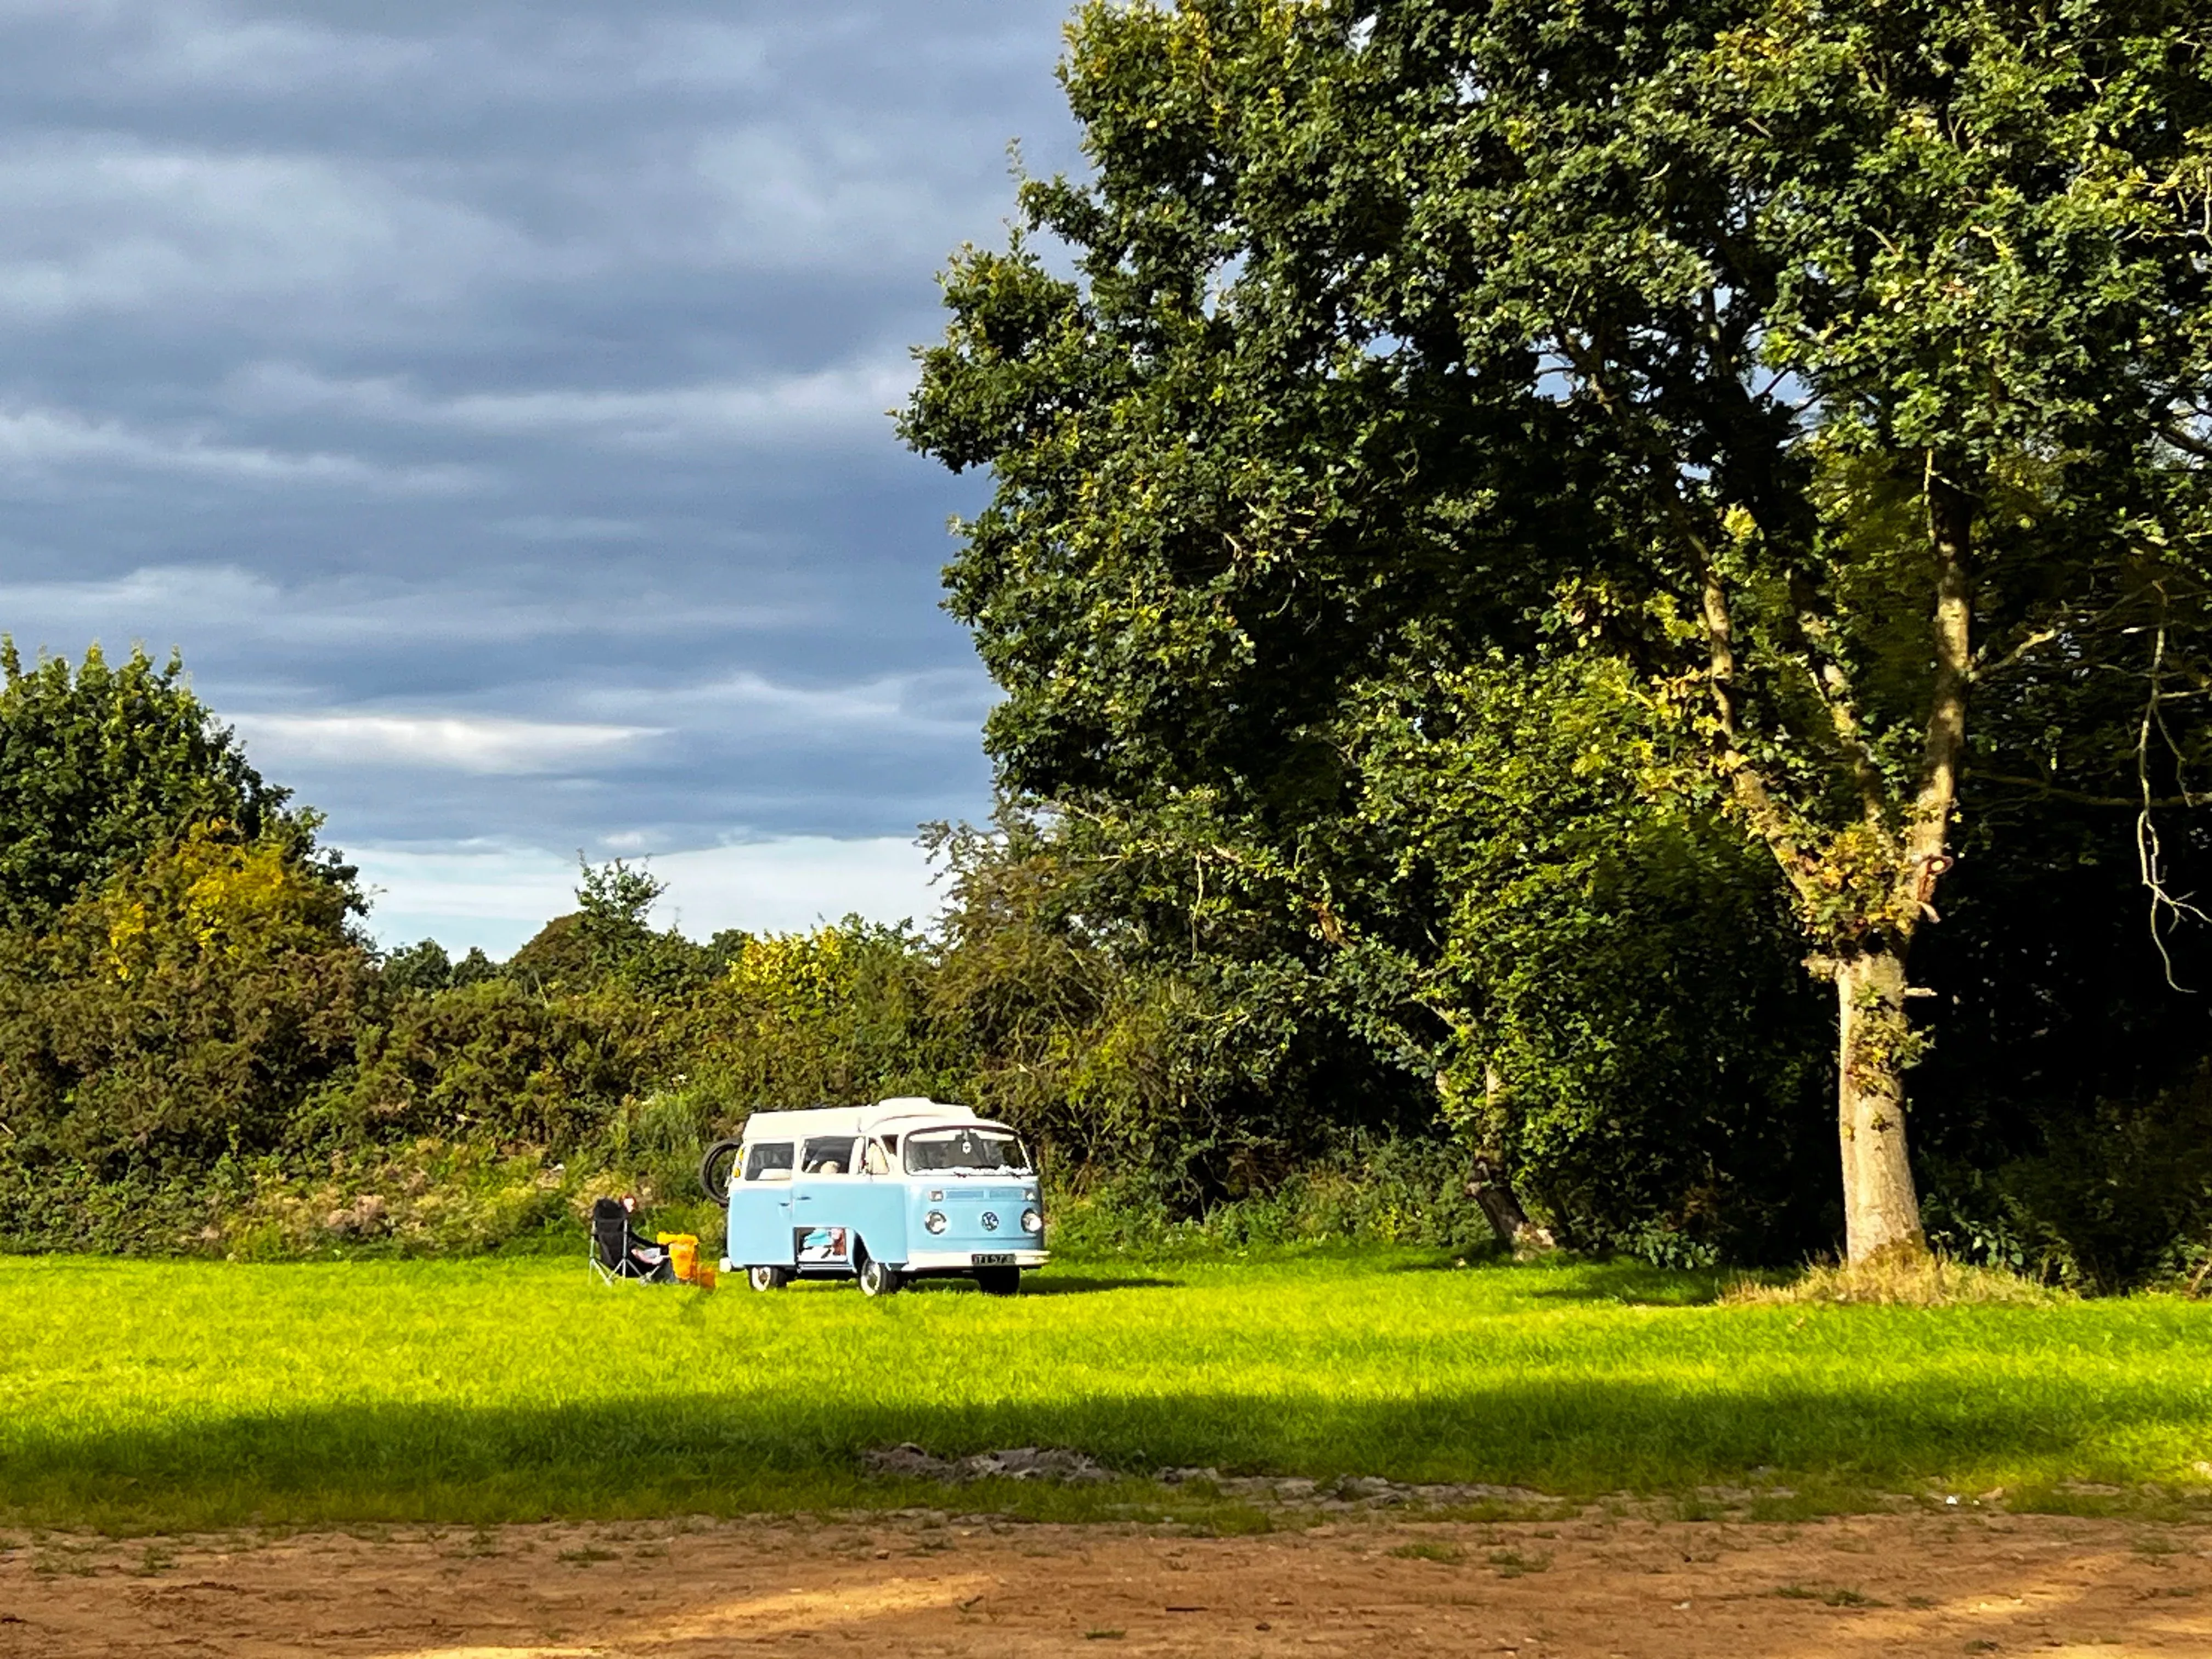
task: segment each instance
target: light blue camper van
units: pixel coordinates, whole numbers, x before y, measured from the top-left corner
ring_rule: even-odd
[[[870,1297],[892,1293],[908,1279],[928,1276],[971,1276],[988,1294],[1018,1292],[1023,1271],[1047,1262],[1040,1182],[1034,1161],[1016,1131],[963,1107],[906,1097],[865,1107],[754,1113],[738,1140],[710,1148],[702,1172],[710,1194],[726,1190],[726,1273],[742,1268],[756,1291],[780,1290],[795,1277],[854,1276]],[[726,1178],[717,1160],[733,1155]]]

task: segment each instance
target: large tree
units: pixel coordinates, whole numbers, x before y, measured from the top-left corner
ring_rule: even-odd
[[[1088,6],[1073,27],[1063,75],[1095,173],[1023,186],[1024,230],[1006,252],[963,251],[946,278],[952,322],[906,418],[908,440],[955,467],[989,465],[997,488],[950,574],[953,600],[1009,697],[992,716],[992,747],[1017,792],[1161,807],[1200,793],[1306,872],[1328,936],[1332,884],[1403,861],[1371,811],[1372,708],[1395,702],[1401,727],[1433,729],[1421,690],[1481,661],[1522,664],[1566,686],[1576,660],[1626,673],[1647,720],[1623,766],[1656,801],[1712,800],[1779,872],[1812,971],[1834,984],[1844,1221],[1851,1258],[1924,1248],[1905,1131],[1905,1079],[1920,1044],[1908,967],[1980,801],[2134,804],[2155,930],[2180,913],[2161,896],[2155,810],[2193,802],[2208,504],[2199,466],[2212,452],[2212,72],[2202,9],[2174,0],[1709,0],[1189,1]],[[1072,276],[1031,245],[1039,232],[1073,254]]]
[[[232,732],[216,721],[185,679],[179,659],[159,666],[141,649],[112,664],[94,644],[79,665],[53,656],[26,666],[12,641],[0,635],[0,927],[42,926],[79,895],[153,849],[205,823],[222,823],[244,841],[274,840],[301,858],[313,858],[317,815],[289,806],[290,791],[265,781],[247,759]],[[318,872],[349,892],[353,872],[323,855]]]

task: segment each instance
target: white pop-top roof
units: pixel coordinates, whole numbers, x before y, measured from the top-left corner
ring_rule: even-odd
[[[921,1125],[987,1121],[967,1106],[935,1102],[924,1096],[887,1098],[868,1106],[756,1112],[748,1118],[742,1131],[744,1142],[815,1136],[853,1136],[874,1133],[907,1119]]]

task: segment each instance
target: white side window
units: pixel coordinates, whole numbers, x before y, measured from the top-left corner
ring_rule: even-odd
[[[811,1137],[803,1143],[800,1160],[801,1174],[829,1176],[849,1174],[854,1172],[854,1158],[858,1141],[852,1136]]]
[[[747,1152],[743,1177],[745,1182],[788,1182],[792,1177],[793,1150],[792,1143],[762,1143],[751,1146]]]

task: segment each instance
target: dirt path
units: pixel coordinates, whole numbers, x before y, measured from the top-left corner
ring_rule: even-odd
[[[1245,1538],[1197,1538],[1136,1528],[1042,1526],[933,1517],[569,1526],[126,1542],[46,1536],[0,1553],[0,1659],[75,1659],[104,1655],[347,1656],[351,1659],[695,1659],[766,1651],[812,1656],[1324,1653],[1629,1656],[1632,1659],[2005,1653],[2212,1656],[2212,1529],[2038,1517],[1907,1515],[1777,1525],[1589,1519],[1550,1525],[1355,1522]]]

